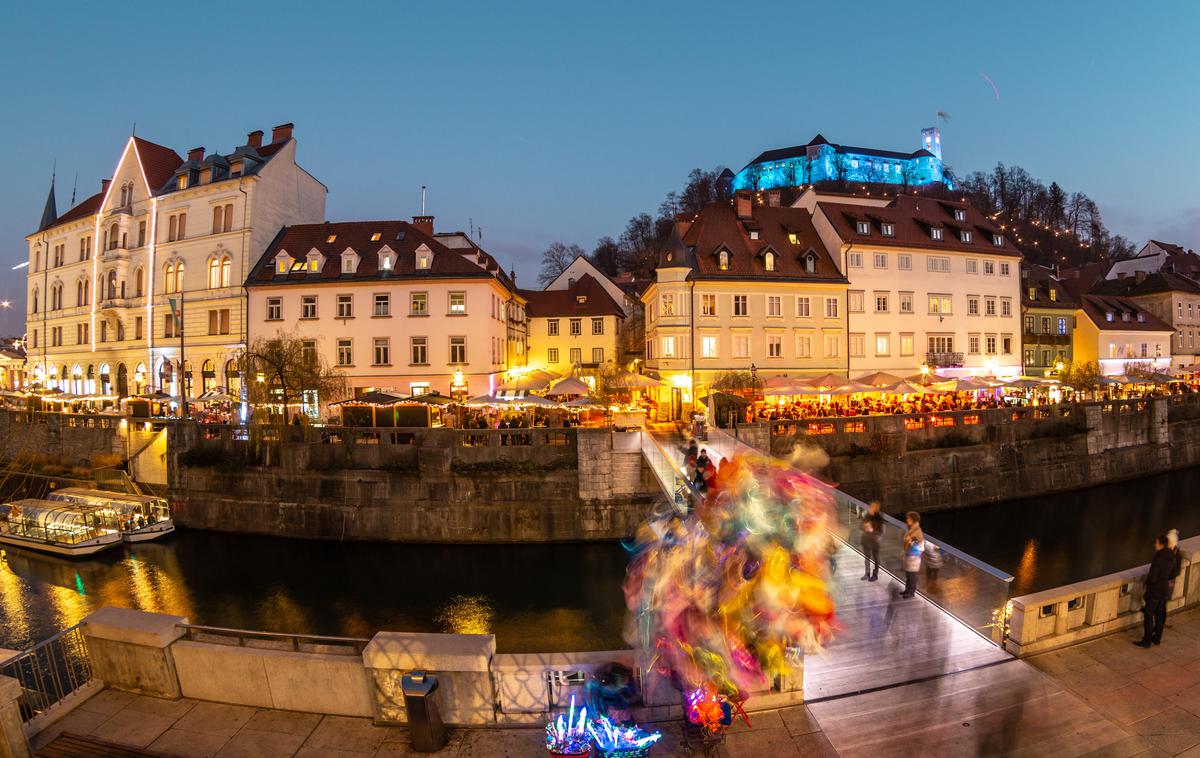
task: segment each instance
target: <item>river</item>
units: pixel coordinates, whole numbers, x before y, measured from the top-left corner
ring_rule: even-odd
[[[502,653],[622,648],[624,549],[617,543],[545,545],[461,546],[323,542],[181,530],[163,542],[126,546],[89,560],[67,561],[9,548],[0,571],[0,647],[22,648],[76,623],[97,607],[113,605],[186,616],[195,624],[368,638],[379,630],[494,633]],[[1200,508],[1195,508],[1194,493],[1200,492],[1200,467],[1088,490],[924,516],[927,532],[1013,575],[1014,596],[1120,570],[1149,561],[1155,534],[1175,526],[1184,537],[1200,533]]]

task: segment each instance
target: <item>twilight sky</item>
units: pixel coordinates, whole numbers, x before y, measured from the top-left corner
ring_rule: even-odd
[[[0,129],[6,159],[0,189],[0,296],[15,306],[0,313],[0,335],[23,331],[25,272],[9,269],[28,257],[24,236],[38,224],[53,161],[58,160],[58,210],[67,210],[76,173],[82,200],[110,175],[130,130],[180,152],[199,145],[228,152],[252,130],[294,121],[301,164],[329,187],[329,219],[405,218],[419,211],[419,186],[429,185],[429,206],[441,230],[483,227],[483,245],[532,286],[541,249],[555,239],[591,248],[601,234],[618,234],[631,214],[650,210],[695,167],[740,166],[764,149],[805,143],[818,131],[834,142],[911,151],[939,109],[951,115],[942,128],[945,161],[960,174],[1008,162],[1098,200],[1110,228],[1140,243],[1150,236],[1200,248],[1200,205],[1195,178],[1200,152],[1200,59],[1193,50],[1200,30],[1200,4],[1167,1],[1133,7],[1124,2],[938,3],[693,2],[681,3],[378,3],[126,3],[111,7],[60,2],[7,3],[1,8],[0,85],[8,105]]]

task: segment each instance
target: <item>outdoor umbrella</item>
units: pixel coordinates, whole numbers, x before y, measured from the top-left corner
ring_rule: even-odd
[[[499,405],[510,405],[509,401],[498,398],[491,395],[482,395],[467,400],[464,404],[471,407],[477,407]]]
[[[934,394],[938,391],[933,388],[911,382],[906,380],[902,380],[886,387],[882,388],[882,391],[887,394],[899,395],[918,394]]]
[[[577,378],[573,377],[568,377],[558,382],[546,393],[548,397],[555,397],[571,395],[587,395],[591,390],[588,384]]]
[[[611,380],[610,385],[614,387],[623,388],[644,388],[664,386],[664,383],[651,377],[639,374],[626,373],[618,376]]]
[[[846,376],[829,373],[808,379],[804,382],[810,386],[816,388],[830,388],[839,387],[846,384],[848,380]]]
[[[371,391],[360,396],[332,403],[330,407],[336,407],[346,405],[364,405],[385,406],[394,404],[404,399],[400,396],[380,391]]]
[[[711,405],[711,402],[720,401],[736,407],[744,408],[752,404],[750,401],[740,396],[729,393],[721,392],[715,392],[699,399],[706,405]]]
[[[850,381],[829,390],[828,394],[833,395],[848,395],[873,392],[877,388],[852,381]]]
[[[807,385],[797,383],[799,380],[793,380],[794,383],[790,384],[771,387],[765,390],[763,394],[766,396],[788,396],[802,394],[810,394],[817,391],[812,387]]]
[[[801,380],[798,378],[782,376],[775,376],[764,380],[763,385],[764,388],[771,389],[790,386]]]
[[[440,394],[436,392],[433,392],[421,395],[416,395],[406,399],[404,402],[411,403],[435,406],[443,406],[453,404],[455,401],[451,398]]]
[[[498,386],[496,390],[503,391],[539,391],[544,390],[549,387],[553,378],[543,373],[535,371],[519,376],[504,383]]]
[[[991,389],[993,385],[982,378],[969,376],[952,379],[938,383],[934,385],[937,389],[948,392],[963,392],[984,390]]]
[[[1011,381],[1005,382],[1003,386],[1007,388],[1018,389],[1034,389],[1046,386],[1046,382],[1030,377],[1021,377]]]
[[[515,406],[559,407],[559,403],[536,395],[529,395],[524,397],[513,399],[510,403]]]
[[[595,407],[605,407],[605,403],[590,397],[580,397],[564,403],[564,407],[576,408]]]
[[[886,372],[875,372],[858,377],[852,381],[875,387],[885,387],[903,381],[902,377]]]
[[[1135,380],[1126,375],[1122,374],[1120,375],[1104,376],[1100,376],[1097,378],[1097,382],[1102,385],[1126,385],[1135,383]]]

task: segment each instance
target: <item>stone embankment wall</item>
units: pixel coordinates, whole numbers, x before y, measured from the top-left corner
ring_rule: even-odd
[[[234,429],[173,428],[171,482],[177,520],[182,526],[212,530],[329,539],[473,543],[572,541],[618,539],[632,534],[659,494],[642,462],[637,435],[598,429],[529,430],[514,434],[446,429],[396,430],[291,430],[301,441],[235,440]]]
[[[880,499],[888,510],[942,510],[1090,487],[1200,464],[1200,395],[1185,395],[1133,400],[1027,408],[859,418],[814,419],[771,423],[769,436],[759,430],[742,430],[742,440],[767,437],[773,454],[787,457],[798,445],[817,447],[830,457],[823,474],[848,493],[864,500]]]

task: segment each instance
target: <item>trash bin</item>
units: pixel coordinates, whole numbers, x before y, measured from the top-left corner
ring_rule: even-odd
[[[435,694],[438,688],[437,677],[422,670],[415,670],[402,675],[402,692],[407,713],[410,737],[414,750],[418,752],[436,752],[446,745],[447,737]]]

